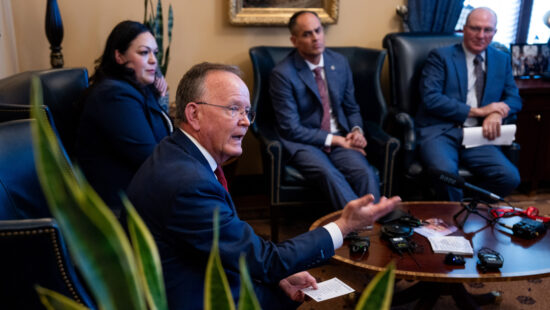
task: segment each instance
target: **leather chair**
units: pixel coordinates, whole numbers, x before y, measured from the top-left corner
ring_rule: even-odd
[[[419,160],[417,151],[414,116],[421,101],[419,86],[421,74],[425,60],[432,49],[438,48],[462,42],[462,36],[451,34],[425,33],[392,33],[385,36],[383,40],[383,45],[388,51],[390,78],[390,99],[389,103],[390,111],[386,128],[389,132],[400,140],[402,147],[397,158],[399,164],[396,168],[397,192],[404,200],[417,200],[432,199],[436,196],[433,190],[429,186],[425,186],[429,180]],[[515,143],[502,149],[513,163],[517,164],[519,157],[519,145]],[[472,179],[473,175],[467,170],[459,167],[459,174],[463,177]]]
[[[34,288],[37,284],[60,293],[88,307],[94,308],[94,304],[79,279],[70,260],[64,241],[57,225],[51,216],[36,173],[31,133],[31,125],[34,120],[25,119],[0,123],[0,171],[0,247],[2,251],[0,258],[0,273],[2,277],[0,284],[0,302],[5,309],[44,309]]]
[[[293,48],[289,47],[257,46],[249,50],[254,72],[254,88],[252,102],[252,108],[256,110],[257,117],[255,123],[251,126],[252,131],[261,142],[264,168],[264,173],[267,178],[271,219],[271,237],[273,241],[278,241],[278,222],[280,207],[288,205],[317,204],[327,203],[323,196],[319,194],[319,190],[310,180],[306,180],[295,168],[285,162],[283,147],[275,134],[275,121],[269,93],[269,77],[274,66],[284,58]],[[385,56],[385,51],[356,47],[337,47],[331,49],[342,54],[348,59],[352,70],[357,102],[360,106],[364,122],[365,135],[368,141],[367,152],[369,160],[378,170],[381,183],[381,194],[388,196],[392,193],[394,157],[399,147],[399,141],[382,131],[381,127],[387,115],[386,105],[380,87],[380,74]]]
[[[86,68],[67,68],[63,69],[54,69],[31,71],[20,73],[0,80],[0,103],[12,105],[29,106],[30,83],[32,76],[37,75],[42,82],[43,94],[43,104],[48,106],[59,137],[69,156],[73,157],[79,120],[80,118],[80,109],[78,106],[79,99],[82,93],[88,86],[88,74]]]

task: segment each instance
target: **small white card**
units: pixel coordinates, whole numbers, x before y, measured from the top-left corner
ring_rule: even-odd
[[[340,280],[336,278],[331,279],[317,284],[318,288],[316,290],[311,287],[306,288],[301,290],[303,292],[314,300],[318,302],[333,298],[344,295],[355,291],[353,289]]]

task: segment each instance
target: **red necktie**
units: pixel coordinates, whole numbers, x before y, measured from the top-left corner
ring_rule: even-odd
[[[214,172],[218,180],[224,188],[228,191],[228,188],[227,181],[223,172],[222,168],[220,166],[216,166],[218,167],[214,170]]]
[[[323,109],[323,115],[320,128],[330,133],[331,132],[330,127],[330,104],[328,95],[328,91],[324,81],[321,73],[322,67],[318,67],[314,69],[315,80],[317,84],[320,96]],[[330,147],[325,147],[322,149],[326,152],[330,152]]]
[[[322,104],[323,110],[323,115],[320,129],[330,132],[330,106],[327,88],[321,74],[322,67],[318,67],[313,70],[315,75],[315,80],[317,84]]]

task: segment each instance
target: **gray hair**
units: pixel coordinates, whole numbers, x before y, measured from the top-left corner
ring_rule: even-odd
[[[177,120],[187,122],[185,111],[187,104],[198,100],[204,95],[205,90],[204,81],[209,72],[214,71],[224,71],[232,73],[242,78],[242,71],[237,66],[214,63],[204,62],[194,66],[186,72],[180,81],[178,87],[176,94],[176,116]]]

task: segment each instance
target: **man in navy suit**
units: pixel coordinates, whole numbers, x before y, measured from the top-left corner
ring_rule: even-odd
[[[520,111],[522,104],[512,73],[510,56],[489,46],[496,31],[497,18],[495,13],[487,8],[477,8],[470,13],[463,30],[463,43],[434,50],[429,54],[424,67],[420,84],[422,102],[415,118],[421,157],[425,165],[457,175],[459,163],[473,172],[481,181],[480,186],[501,196],[506,196],[519,185],[520,179],[518,170],[502,153],[499,146],[487,145],[467,149],[461,146],[463,137],[463,127],[474,126],[482,126],[483,136],[490,140],[500,136],[500,130],[503,119],[510,117]],[[462,190],[447,185],[439,192],[444,200],[459,201],[463,198]]]
[[[317,182],[319,186],[328,196],[333,206],[337,209],[343,208],[347,202],[369,193],[373,194],[376,200],[380,198],[379,181],[372,166],[368,163],[364,149],[367,143],[362,130],[363,124],[359,107],[355,100],[354,88],[351,71],[347,60],[341,55],[325,48],[324,41],[324,30],[316,13],[307,11],[299,11],[292,16],[288,26],[291,33],[291,41],[296,48],[285,59],[274,68],[270,80],[270,92],[277,125],[277,132],[291,164],[301,172],[305,178]]]
[[[161,257],[166,290],[170,309],[203,309],[203,294],[205,269],[212,243],[213,233],[213,212],[218,207],[220,228],[219,246],[221,258],[235,302],[239,297],[239,256],[244,255],[262,309],[285,309],[298,306],[294,301],[302,301],[304,296],[299,289],[312,285],[316,287],[315,279],[308,273],[303,271],[328,260],[342,244],[343,237],[350,232],[364,227],[390,211],[400,201],[399,197],[382,198],[378,204],[373,204],[373,195],[367,195],[348,203],[339,219],[322,227],[278,244],[263,240],[255,234],[251,226],[239,219],[220,168],[223,162],[242,153],[241,142],[255,116],[250,109],[249,91],[240,77],[240,71],[237,67],[207,63],[202,63],[191,68],[180,81],[176,96],[176,116],[180,127],[170,136],[161,141],[154,151],[137,172],[128,189],[128,196],[152,233]]]

